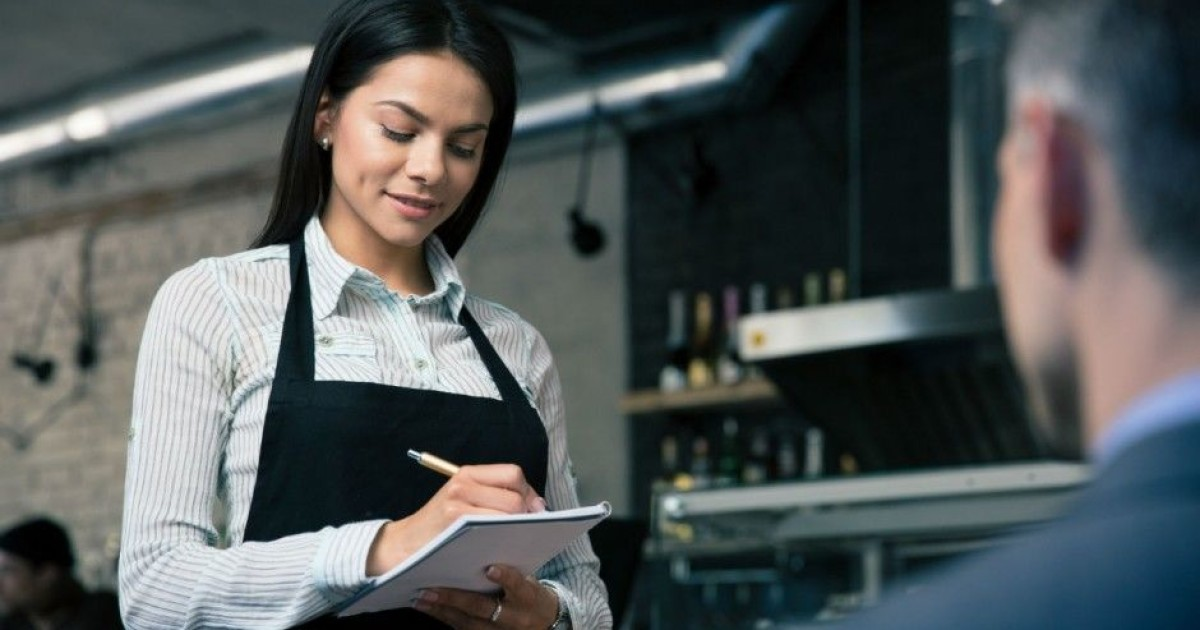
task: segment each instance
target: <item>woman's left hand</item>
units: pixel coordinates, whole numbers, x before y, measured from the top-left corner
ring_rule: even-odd
[[[555,593],[531,577],[525,576],[512,567],[504,565],[494,565],[487,570],[487,578],[501,587],[502,592],[495,596],[448,588],[431,588],[425,590],[415,604],[415,608],[434,617],[458,630],[469,630],[477,628],[499,628],[529,630],[546,630],[554,622],[558,612],[558,601]]]

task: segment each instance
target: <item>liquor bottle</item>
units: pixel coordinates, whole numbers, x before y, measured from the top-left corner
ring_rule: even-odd
[[[755,283],[750,286],[749,293],[749,312],[753,314],[758,314],[765,313],[768,309],[768,298],[766,285],[762,283]]]
[[[800,477],[800,462],[794,432],[789,428],[784,428],[779,433],[776,454],[776,477],[783,480],[794,479]]]
[[[708,439],[703,435],[696,435],[692,440],[690,471],[693,487],[702,488],[709,486],[712,480],[712,465]]]
[[[679,471],[679,455],[678,436],[673,432],[666,432],[660,442],[660,471],[659,478],[656,483],[658,487],[665,489],[673,488]]]
[[[828,301],[832,303],[844,301],[847,296],[847,279],[845,271],[840,268],[834,268],[829,271],[828,280]]]
[[[819,305],[822,301],[822,278],[819,272],[813,271],[807,273],[804,278],[804,306],[810,306]]]
[[[809,427],[804,433],[805,450],[804,463],[804,477],[809,479],[821,477],[824,473],[824,434],[818,427]]]
[[[724,332],[721,352],[717,360],[716,372],[718,382],[725,385],[736,384],[742,380],[744,372],[738,352],[738,320],[740,316],[740,306],[739,291],[737,286],[725,286],[723,294],[723,314]]]
[[[788,309],[794,306],[794,299],[791,287],[784,285],[776,288],[775,309]]]
[[[701,291],[695,295],[695,311],[692,335],[691,354],[687,369],[687,383],[690,388],[701,388],[710,386],[715,382],[714,355],[713,305],[711,296],[708,292]]]
[[[688,353],[688,342],[686,332],[686,293],[682,290],[677,289],[670,292],[668,299],[668,328],[666,342],[666,357],[659,376],[659,390],[666,392],[682,391],[687,385]]]
[[[741,476],[742,466],[742,447],[739,437],[739,426],[736,418],[729,416],[724,419],[722,425],[722,435],[717,469],[716,482],[717,486],[727,486],[736,485]]]
[[[743,464],[741,479],[744,484],[759,484],[768,481],[771,476],[771,469],[770,437],[766,428],[760,425],[754,427],[751,432],[748,454]]]

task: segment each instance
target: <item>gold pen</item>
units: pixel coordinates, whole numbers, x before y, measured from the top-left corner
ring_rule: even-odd
[[[421,465],[447,476],[452,476],[459,471],[459,466],[449,462],[434,455],[409,449],[406,454]]]

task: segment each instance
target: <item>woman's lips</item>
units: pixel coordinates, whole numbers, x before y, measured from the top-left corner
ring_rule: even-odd
[[[397,194],[385,193],[390,204],[397,213],[406,218],[414,220],[419,220],[427,218],[432,215],[439,205],[436,201],[428,198]]]

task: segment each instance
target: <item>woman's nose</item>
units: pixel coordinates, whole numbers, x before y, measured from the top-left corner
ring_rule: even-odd
[[[405,172],[410,178],[421,182],[428,186],[433,186],[440,183],[445,171],[444,164],[445,155],[441,143],[435,140],[422,138],[410,145],[405,168]]]

